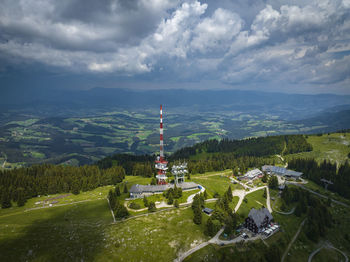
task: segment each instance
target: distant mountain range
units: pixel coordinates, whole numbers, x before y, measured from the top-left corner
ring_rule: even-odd
[[[166,152],[170,153],[182,148],[205,140],[226,138],[235,139],[286,134],[306,134],[330,132],[350,128],[350,96],[326,95],[303,95],[234,90],[217,91],[199,90],[157,90],[141,91],[118,89],[95,88],[90,90],[67,90],[35,89],[18,92],[14,90],[5,92],[0,97],[0,164],[5,163],[9,168],[18,165],[47,162],[54,163],[83,164],[90,163],[114,153],[153,154],[159,150],[159,104],[164,104],[165,131],[164,135]]]
[[[24,109],[51,116],[56,115],[67,116],[64,114],[74,114],[74,110],[80,113],[83,111],[91,113],[101,111],[109,111],[112,107],[130,109],[135,111],[158,107],[160,103],[165,104],[165,110],[175,110],[180,108],[184,110],[195,110],[199,112],[221,111],[228,112],[265,113],[279,116],[282,120],[299,120],[304,118],[313,117],[320,113],[327,111],[337,112],[346,109],[350,109],[350,96],[342,96],[330,94],[311,95],[272,93],[257,91],[229,90],[144,90],[140,91],[114,88],[95,88],[88,90],[65,90],[53,89],[33,88],[31,89],[18,91],[14,90],[5,92],[0,96],[0,106],[2,110],[13,109]]]

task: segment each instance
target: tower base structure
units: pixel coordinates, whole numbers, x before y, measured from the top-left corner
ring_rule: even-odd
[[[159,185],[163,185],[167,184],[167,179],[166,172],[168,168],[167,166],[168,162],[163,159],[163,157],[157,157],[157,160],[155,162],[155,167],[158,171],[158,173],[156,177],[157,178],[157,182]]]

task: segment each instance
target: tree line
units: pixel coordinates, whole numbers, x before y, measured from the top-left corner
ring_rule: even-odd
[[[127,175],[132,175],[134,172],[138,172],[134,170],[135,165],[142,163],[147,165],[152,168],[152,171],[154,171],[154,163],[156,156],[154,155],[146,155],[148,154],[143,155],[121,154],[114,154],[114,155],[106,157],[96,162],[96,165],[101,169],[105,169],[110,168],[115,165],[118,165],[123,167]]]
[[[110,185],[120,183],[125,177],[125,172],[123,167],[119,166],[114,166],[110,168],[102,170],[95,165],[89,166],[87,165],[78,167],[58,165],[45,164],[41,165],[36,165],[29,167],[10,170],[0,171],[0,191],[2,207],[4,208],[12,206],[12,202],[17,202],[18,207],[24,205],[27,199],[41,195],[64,193],[69,193],[78,194],[82,191],[87,191],[92,190],[100,186]]]
[[[119,219],[125,218],[129,216],[129,213],[127,209],[123,204],[123,203],[120,198],[122,194],[119,186],[118,184],[113,191],[112,188],[109,192],[107,197],[109,202],[110,207],[112,210],[116,218]],[[128,190],[126,184],[124,184],[123,193],[127,194],[128,192]]]
[[[334,184],[329,184],[328,189],[339,194],[344,197],[350,199],[350,166],[348,160],[343,164],[339,165],[337,169],[337,164],[333,163],[329,161],[325,160],[319,164],[318,162],[313,159],[292,159],[288,164],[289,168],[302,172],[303,172],[303,176],[311,180],[319,185],[324,186],[324,182],[321,181],[321,179],[326,179]]]
[[[308,151],[312,151],[312,147],[303,135],[284,135],[282,136],[272,136],[251,138],[240,140],[231,140],[226,138],[219,141],[215,139],[205,141],[189,147],[185,147],[172,154],[171,159],[186,159],[197,154],[203,153],[233,153],[235,157],[250,156],[261,157],[279,154],[283,151],[287,154]]]

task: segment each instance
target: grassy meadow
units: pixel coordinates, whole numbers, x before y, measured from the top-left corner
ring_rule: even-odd
[[[241,217],[247,217],[248,214],[252,207],[258,209],[264,206],[266,207],[266,198],[263,197],[263,194],[264,190],[262,189],[246,195],[245,198],[247,201],[248,202],[243,201],[240,207],[237,212]]]
[[[285,157],[287,161],[292,158],[313,158],[317,161],[320,162],[326,159],[332,161],[332,162],[343,163],[348,159],[348,155],[350,152],[350,133],[332,133],[328,134],[324,134],[320,136],[316,135],[309,135],[306,140],[312,145],[313,149],[312,151],[286,155]]]

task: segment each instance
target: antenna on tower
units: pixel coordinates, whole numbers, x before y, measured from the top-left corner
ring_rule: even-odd
[[[155,167],[158,171],[158,173],[156,177],[157,179],[158,184],[159,184],[163,185],[167,183],[166,181],[167,177],[166,174],[166,170],[168,169],[167,165],[168,163],[164,158],[164,152],[163,133],[163,128],[162,109],[162,105],[160,105],[160,154],[157,158],[155,162]]]
[[[178,165],[173,165],[172,170],[173,171],[171,171],[175,178],[175,184],[178,185],[179,183],[183,183],[185,179],[184,176],[188,173],[187,168],[187,164],[188,163],[184,162]]]

